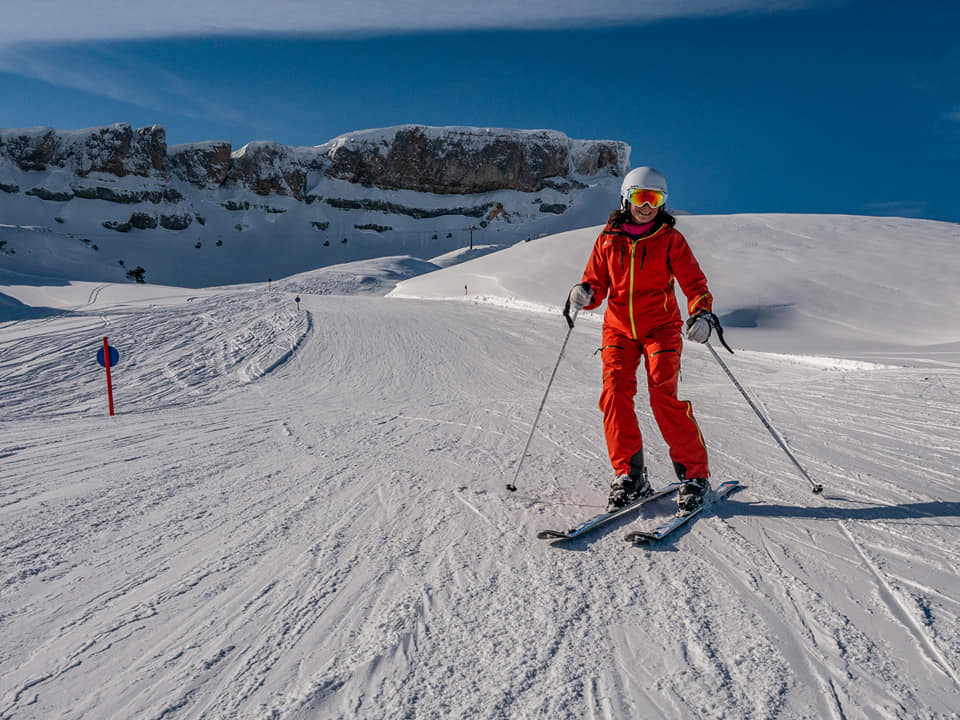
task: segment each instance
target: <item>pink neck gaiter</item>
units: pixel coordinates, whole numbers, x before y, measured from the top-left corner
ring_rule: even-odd
[[[623,223],[622,227],[629,235],[642,235],[649,231],[654,224],[655,220],[641,225],[630,223]]]

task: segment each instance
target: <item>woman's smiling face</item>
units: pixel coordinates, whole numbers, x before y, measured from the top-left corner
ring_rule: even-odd
[[[645,224],[651,222],[656,216],[659,208],[653,208],[646,204],[639,206],[631,204],[630,209],[631,219],[637,224]]]

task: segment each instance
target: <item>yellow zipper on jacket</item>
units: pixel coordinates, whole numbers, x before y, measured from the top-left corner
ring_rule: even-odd
[[[648,240],[660,234],[660,233],[669,226],[663,225],[656,231],[647,237],[638,238],[631,243],[631,265],[629,285],[628,305],[630,322],[633,339],[637,340],[637,334],[635,325],[634,306],[634,277],[635,249],[640,240]]]
[[[635,253],[636,246],[639,240],[634,240],[631,246],[631,265],[629,285],[628,305],[632,336],[635,341],[637,337],[635,324],[634,309],[634,275]]]

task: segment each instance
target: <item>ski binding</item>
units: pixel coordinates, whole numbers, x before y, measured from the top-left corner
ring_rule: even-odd
[[[583,535],[620,516],[645,504],[678,490],[682,483],[677,481],[655,490],[652,494],[645,496],[614,510],[599,514],[565,531],[551,530],[544,530],[538,533],[537,537],[541,539],[572,539]]]
[[[628,533],[625,537],[626,541],[636,543],[650,542],[660,540],[679,528],[730,493],[742,487],[738,480],[724,481],[715,490],[710,493],[701,507],[687,514],[670,518],[655,529],[647,531],[635,531]]]

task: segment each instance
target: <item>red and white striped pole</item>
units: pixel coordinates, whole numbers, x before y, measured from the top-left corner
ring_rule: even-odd
[[[104,367],[105,365],[109,408],[109,415],[114,417],[114,407],[112,389],[110,355],[110,349],[108,343],[108,339],[105,335],[103,339]]]

